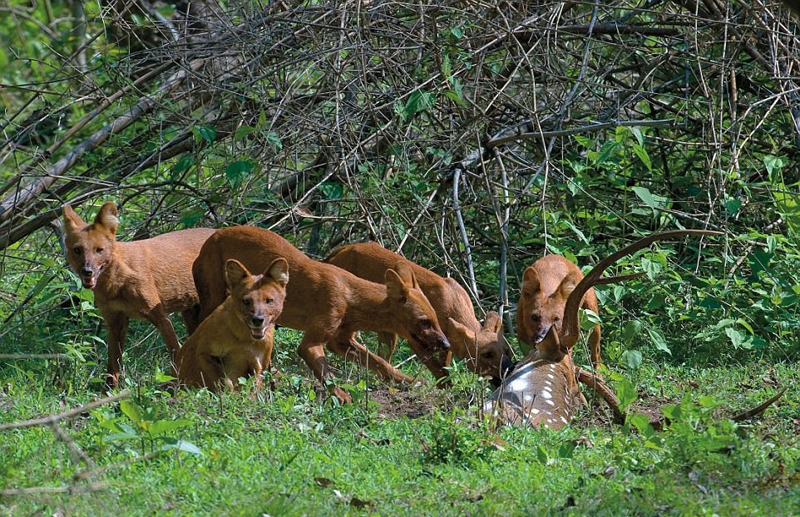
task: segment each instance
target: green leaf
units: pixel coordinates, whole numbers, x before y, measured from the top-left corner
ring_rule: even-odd
[[[276,153],[282,150],[282,141],[279,135],[272,131],[267,131],[263,133],[268,143]]]
[[[648,436],[646,435],[652,434],[653,430],[651,425],[647,416],[643,414],[635,414],[629,417],[628,422],[634,427],[643,435]]]
[[[237,161],[227,165],[225,171],[226,179],[233,188],[237,188],[243,181],[253,170],[256,167],[254,163],[250,161]]]
[[[625,326],[622,333],[622,337],[626,343],[630,343],[635,336],[639,334],[641,330],[643,325],[641,321],[637,320],[630,320]]]
[[[735,198],[727,197],[723,203],[726,209],[726,212],[731,216],[735,216],[739,211],[742,205],[743,204],[741,200]]]
[[[143,417],[143,412],[140,406],[134,402],[128,399],[123,399],[125,400],[120,401],[120,408],[122,412],[136,424],[141,424]]]
[[[725,334],[727,335],[735,349],[752,349],[752,344],[753,338],[733,328],[729,327],[725,329]]]
[[[664,202],[665,198],[658,196],[653,195],[647,188],[643,187],[632,187],[632,191],[648,206],[652,208],[662,208],[666,206],[666,203]]]
[[[152,423],[149,430],[149,434],[152,436],[158,436],[174,430],[193,425],[192,421],[184,419],[178,419],[176,420],[159,420]]]
[[[620,409],[623,411],[638,398],[638,394],[632,383],[627,378],[623,377],[618,381],[616,394],[620,402]]]
[[[647,275],[650,280],[654,280],[662,270],[662,266],[660,262],[654,261],[647,257],[642,257],[641,262],[643,268]]]
[[[234,134],[234,140],[238,141],[243,139],[258,130],[252,126],[246,125],[242,125],[237,128]]]
[[[596,326],[602,323],[600,317],[593,311],[588,309],[580,308],[579,311],[580,326],[582,330],[587,331],[592,329]]]
[[[647,152],[643,146],[636,144],[633,145],[633,150],[636,155],[648,169],[648,171],[652,171],[652,163],[650,158]]]
[[[209,143],[213,143],[216,138],[216,130],[212,126],[200,125],[194,127],[193,130],[194,134],[205,140]]]
[[[782,181],[782,179],[773,177],[774,174],[781,171],[783,167],[787,164],[786,158],[770,155],[768,155],[763,158],[763,162],[768,173],[769,178],[771,182]]]
[[[667,345],[666,341],[663,335],[659,330],[652,328],[648,328],[648,333],[652,341],[656,346],[657,349],[665,352],[671,356],[671,351]]]
[[[548,463],[549,458],[547,452],[547,450],[541,445],[537,445],[537,446],[536,452],[538,461],[544,465]]]
[[[621,354],[620,361],[623,364],[628,368],[632,370],[638,369],[642,363],[643,358],[642,353],[637,350],[627,350]]]
[[[434,105],[435,101],[435,97],[433,93],[422,90],[416,90],[411,93],[400,114],[404,121],[408,120],[416,114],[426,110]]]
[[[597,164],[602,164],[609,160],[610,157],[615,154],[616,149],[619,147],[619,144],[613,141],[608,141],[603,144],[594,161]]]

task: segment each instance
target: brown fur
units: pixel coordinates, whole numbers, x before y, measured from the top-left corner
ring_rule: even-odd
[[[367,366],[383,377],[402,382],[414,380],[366,349],[352,337],[356,331],[384,331],[396,333],[407,339],[416,353],[437,378],[445,376],[446,372],[433,354],[450,346],[440,327],[433,309],[418,286],[411,269],[402,263],[387,272],[383,284],[368,282],[330,264],[314,261],[277,234],[267,230],[248,226],[221,229],[205,243],[193,267],[193,272],[200,299],[200,319],[205,318],[225,299],[225,283],[215,274],[226,260],[235,258],[251,270],[261,269],[274,258],[283,257],[288,261],[291,281],[288,285],[284,309],[277,324],[305,332],[298,351],[318,379],[324,383],[333,375],[324,355],[325,347],[342,356],[354,357],[363,366]],[[351,401],[350,394],[335,386],[332,393],[342,402]]]
[[[496,312],[488,313],[483,327],[476,318],[471,301],[465,290],[453,278],[444,278],[375,243],[348,244],[335,250],[324,260],[372,282],[379,282],[385,277],[385,272],[399,262],[406,261],[412,269],[421,289],[434,309],[454,355],[465,360],[468,368],[475,373],[501,379],[513,366],[510,356],[510,350],[502,331],[502,321]],[[396,347],[396,334],[385,334],[380,337],[382,342],[388,344],[389,353],[383,356],[388,360]]]
[[[583,274],[577,266],[566,258],[556,255],[549,255],[537,260],[525,270],[516,315],[518,340],[530,346],[534,346],[545,338],[550,328],[554,326],[557,332],[561,332],[565,304],[570,294],[583,278]],[[601,362],[600,351],[601,330],[599,325],[592,329],[589,336],[590,357],[594,367]],[[599,314],[598,302],[594,290],[589,288],[581,303],[581,307]]]
[[[121,356],[130,318],[147,320],[154,324],[162,335],[173,360],[180,346],[168,314],[181,311],[190,331],[198,300],[191,274],[191,266],[204,242],[215,230],[202,228],[176,231],[145,240],[119,243],[116,239],[118,223],[118,210],[112,202],[103,204],[92,225],[85,223],[68,204],[64,208],[66,261],[81,279],[84,286],[93,290],[96,304],[108,328],[108,352],[107,385],[117,387],[122,361]]]
[[[237,260],[228,260],[225,267],[225,278],[230,295],[211,315],[202,322],[180,350],[177,363],[179,380],[182,384],[216,390],[223,386],[232,391],[236,388],[234,382],[241,377],[255,376],[255,389],[260,389],[262,381],[261,374],[270,364],[273,348],[274,323],[282,310],[288,281],[288,264],[285,259],[277,258],[270,264],[262,275],[253,275]]]
[[[559,429],[569,424],[575,409],[585,401],[578,388],[577,376],[582,375],[584,382],[594,383],[594,381],[574,366],[571,351],[579,337],[579,310],[585,295],[594,285],[614,283],[639,276],[638,274],[612,277],[601,277],[604,271],[623,256],[632,254],[658,240],[688,235],[716,235],[720,232],[701,230],[676,230],[651,235],[641,239],[619,250],[602,260],[576,285],[572,287],[566,301],[560,331],[553,323],[545,336],[504,381],[501,387],[493,393],[484,405],[484,412],[504,423]],[[601,384],[601,392],[606,400],[613,399],[613,394]]]

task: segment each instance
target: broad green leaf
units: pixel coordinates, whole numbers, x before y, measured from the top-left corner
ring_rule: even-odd
[[[184,419],[178,419],[176,420],[158,420],[152,423],[149,430],[149,434],[152,436],[158,436],[174,430],[192,425],[192,421]]]
[[[630,343],[635,336],[639,334],[641,330],[643,325],[641,321],[637,320],[630,320],[625,326],[623,330],[622,336],[626,343]]]
[[[128,399],[123,399],[125,400],[120,401],[120,408],[123,413],[131,419],[134,423],[139,424],[141,423],[143,416],[143,412],[140,406],[134,402]]]
[[[743,348],[744,349],[750,349],[752,346],[752,337],[731,327],[725,329],[726,336],[727,335],[735,349]]]
[[[668,204],[665,202],[667,198],[662,197],[653,195],[650,190],[644,187],[632,187],[632,191],[648,206],[652,208],[662,208]]]
[[[233,162],[227,165],[225,171],[226,178],[231,186],[234,188],[238,187],[249,174],[254,170],[255,166],[254,162],[242,160],[240,161]]]
[[[620,358],[620,362],[630,369],[635,370],[639,368],[642,363],[643,358],[642,353],[637,350],[627,350],[622,353]]]
[[[579,313],[580,326],[582,330],[587,331],[592,329],[596,326],[601,324],[602,322],[599,316],[593,311],[588,309],[580,308]]]
[[[209,143],[213,143],[216,139],[216,130],[212,126],[200,125],[193,128],[193,131],[196,135],[205,140]]]
[[[651,435],[652,433],[652,428],[649,421],[648,417],[646,415],[637,413],[629,417],[628,422],[634,427],[643,435],[648,435],[648,427]]]
[[[650,158],[647,152],[644,147],[640,145],[634,144],[633,146],[633,150],[636,155],[648,169],[648,171],[652,171],[652,163]]]
[[[656,346],[657,349],[665,352],[671,355],[671,351],[667,345],[666,341],[662,333],[658,330],[654,328],[648,328],[648,333],[652,341]]]
[[[620,403],[620,409],[624,411],[624,410],[638,398],[638,394],[633,384],[625,377],[621,377],[617,384],[616,394]]]

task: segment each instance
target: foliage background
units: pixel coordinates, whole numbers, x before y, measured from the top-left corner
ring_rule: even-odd
[[[501,310],[512,345],[514,305],[523,268],[546,252],[563,253],[586,267],[641,234],[682,227],[723,230],[726,237],[666,244],[619,264],[620,270],[646,270],[648,279],[601,291],[607,365],[637,379],[637,369],[664,365],[731,369],[797,361],[800,356],[800,253],[797,248],[800,126],[797,20],[780,3],[768,1],[518,2],[286,1],[108,2],[1,0],[0,93],[0,342],[3,353],[67,354],[68,364],[8,362],[2,370],[35,378],[52,375],[55,387],[73,394],[90,385],[105,335],[88,294],[64,267],[57,225],[62,205],[69,202],[88,220],[107,199],[121,206],[123,239],[140,238],[184,227],[256,224],[279,232],[314,258],[322,258],[338,244],[374,239],[441,274],[455,277],[471,292],[478,312]],[[160,341],[146,325],[135,326],[129,353],[162,359]],[[302,370],[292,357],[294,336],[287,335],[283,368]]]

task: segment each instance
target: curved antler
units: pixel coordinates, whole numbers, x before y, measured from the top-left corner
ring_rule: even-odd
[[[580,329],[578,312],[581,301],[586,292],[595,285],[606,284],[631,278],[638,275],[624,275],[617,277],[602,278],[601,276],[606,269],[622,257],[629,255],[647,246],[656,241],[677,237],[691,235],[720,235],[724,232],[708,230],[698,230],[689,229],[669,231],[655,234],[643,238],[623,248],[603,259],[585,276],[568,297],[565,307],[563,319],[562,332],[560,338],[561,346],[569,350],[577,343]]]

